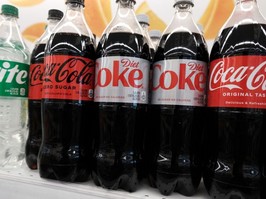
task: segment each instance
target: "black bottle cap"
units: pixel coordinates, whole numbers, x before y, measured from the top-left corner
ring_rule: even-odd
[[[48,12],[48,20],[51,19],[57,20],[61,20],[63,16],[63,12],[59,10],[55,9],[50,9]]]
[[[85,6],[84,2],[86,1],[84,0],[66,0],[66,4],[71,3],[76,3],[82,5],[84,7]]]
[[[127,1],[132,1],[135,5],[136,3],[136,1],[134,0],[129,0]],[[116,3],[120,1],[122,0],[116,0]],[[125,1],[127,0],[123,0],[121,1]]]
[[[177,4],[189,4],[193,6],[194,6],[194,0],[175,0],[174,8]]]

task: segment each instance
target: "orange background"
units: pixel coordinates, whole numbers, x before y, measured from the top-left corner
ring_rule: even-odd
[[[1,4],[11,4],[17,6],[20,12],[20,17],[19,22],[23,36],[30,48],[31,48],[36,40],[43,32],[46,25],[48,10],[53,8],[65,11],[65,0],[1,0]],[[196,21],[203,29],[206,40],[212,42],[218,33],[220,29],[232,12],[234,5],[234,0],[194,0],[195,5],[193,10],[193,14]],[[150,19],[150,29],[158,29],[163,31],[173,16],[174,12],[173,6],[174,0],[137,0],[135,10],[138,15],[143,13],[148,15]],[[107,25],[114,15],[116,8],[115,0],[85,0],[85,16],[91,30],[99,38]],[[258,0],[258,3],[262,10],[262,13],[266,13],[266,4],[265,0]]]

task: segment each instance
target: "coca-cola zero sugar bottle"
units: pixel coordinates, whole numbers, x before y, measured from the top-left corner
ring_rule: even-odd
[[[33,169],[37,169],[37,158],[42,138],[41,112],[42,87],[42,82],[44,67],[44,54],[45,46],[49,39],[55,26],[56,26],[63,16],[63,12],[55,9],[48,10],[48,23],[45,31],[41,37],[36,41],[34,48],[31,54],[30,74],[29,83],[29,100],[28,104],[29,120],[29,134],[26,143],[26,151],[25,149],[26,157],[26,162],[29,168]]]
[[[231,199],[254,199],[265,198],[260,195],[262,170],[261,172],[261,163],[263,159],[262,150],[265,141],[266,122],[265,118],[266,98],[266,77],[265,73],[266,53],[266,22],[259,10],[256,0],[236,0],[235,8],[231,16],[222,29],[216,39],[212,49],[210,58],[211,60],[210,65],[208,95],[208,118],[207,133],[205,137],[206,144],[205,157],[206,157],[204,177],[205,185],[211,197],[217,199],[222,199],[226,198]]]
[[[138,23],[133,8],[136,0],[117,0],[118,8],[116,15],[104,32],[97,49],[95,100],[98,104],[99,124],[99,132],[96,143],[95,160],[95,165],[93,173],[93,179],[96,184],[106,188],[113,189],[121,188],[130,191],[135,191],[137,187],[142,167],[143,139],[146,128],[147,111],[149,80],[150,58],[149,47],[140,25]]]
[[[175,0],[174,6],[176,10],[173,19],[164,32],[154,58],[153,71],[152,104],[150,110],[151,122],[149,126],[148,144],[144,150],[149,152],[147,156],[149,164],[148,168],[150,168],[149,177],[152,186],[157,187],[163,195],[168,195],[175,191],[187,196],[193,195],[196,191],[199,185],[202,176],[202,172],[200,152],[204,120],[205,115],[207,68],[209,57],[206,43],[200,31],[194,21],[191,13],[193,5],[193,0]]]
[[[84,0],[66,0],[67,9],[64,17],[56,27],[46,46],[44,59],[45,67],[43,78],[42,105],[42,117],[43,137],[38,158],[38,165],[40,176],[44,178],[48,178],[66,181],[86,181],[91,171],[92,161],[92,153],[93,135],[95,131],[95,112],[93,100],[95,61],[94,38],[85,21],[83,12]]]

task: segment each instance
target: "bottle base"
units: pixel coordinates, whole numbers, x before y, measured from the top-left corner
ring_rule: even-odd
[[[106,179],[108,178],[104,178],[98,175],[94,172],[92,172],[92,177],[94,182],[96,186],[100,186],[107,189],[114,190],[122,189],[128,192],[135,192],[139,183],[138,179],[136,174],[130,175],[124,174],[126,175],[121,175],[121,176],[115,179],[109,180]]]
[[[85,167],[81,168],[80,166],[74,165],[39,165],[39,173],[41,178],[44,178],[56,180],[70,182],[85,182],[89,180],[89,173],[87,169]]]
[[[34,154],[29,154],[31,155],[26,155],[26,158],[25,159],[28,167],[32,170],[37,170],[37,156]]]
[[[205,186],[211,198],[216,199],[260,199],[260,189],[255,187],[251,187],[241,186],[233,184],[223,182],[213,179],[206,179],[205,177],[204,182]]]
[[[185,196],[193,196],[197,191],[198,187],[200,183],[200,177],[196,179],[193,180],[191,175],[180,175],[168,173],[156,172],[156,177],[150,176],[149,177],[149,182],[151,187],[157,188],[160,192],[161,194],[166,196],[170,195],[174,192],[177,192]]]

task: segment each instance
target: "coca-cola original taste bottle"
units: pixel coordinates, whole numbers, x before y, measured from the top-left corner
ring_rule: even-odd
[[[154,59],[153,69],[152,104],[150,112],[151,122],[149,126],[148,144],[144,150],[149,152],[145,157],[149,158],[150,180],[151,184],[159,189],[162,194],[168,195],[175,191],[188,196],[193,195],[196,191],[199,185],[202,174],[200,151],[203,131],[204,118],[205,116],[207,68],[209,57],[206,43],[201,33],[193,19],[191,10],[194,4],[192,0],[175,0],[175,6],[176,11],[172,21],[164,32],[162,37]]]
[[[266,97],[266,28],[266,22],[260,13],[256,0],[237,0],[235,6],[233,13],[219,34],[213,46],[211,53],[211,59],[209,77],[208,100],[208,130],[205,138],[207,147],[205,152],[206,156],[206,168],[204,174],[204,181],[207,189],[212,198],[218,199],[222,199],[226,198],[231,199],[253,199],[266,198],[260,195],[261,184],[261,163],[263,159],[263,148],[265,144],[266,118],[265,119]]]
[[[25,149],[26,157],[26,162],[29,168],[33,169],[37,169],[37,158],[42,138],[41,110],[42,88],[42,83],[44,67],[44,52],[46,44],[51,35],[54,28],[63,17],[63,12],[55,9],[48,10],[48,23],[45,31],[41,37],[36,41],[35,46],[32,52],[31,57],[29,85],[29,101],[28,105],[29,113],[29,133],[28,138],[26,142],[26,151]]]
[[[104,32],[97,49],[95,93],[95,100],[98,104],[99,124],[99,132],[96,143],[95,164],[93,175],[94,182],[98,185],[111,189],[122,188],[129,191],[133,191],[137,189],[139,175],[142,168],[143,137],[146,129],[149,80],[150,59],[149,48],[147,41],[137,20],[133,8],[136,0],[117,0],[118,8],[116,15]]]
[[[83,181],[87,180],[91,170],[93,132],[95,131],[95,116],[93,100],[95,60],[94,38],[90,30],[87,26],[83,15],[84,0],[66,0],[67,9],[64,17],[56,27],[46,46],[45,53],[45,68],[43,77],[42,106],[42,116],[43,138],[39,154],[38,166],[41,177],[69,181]]]

